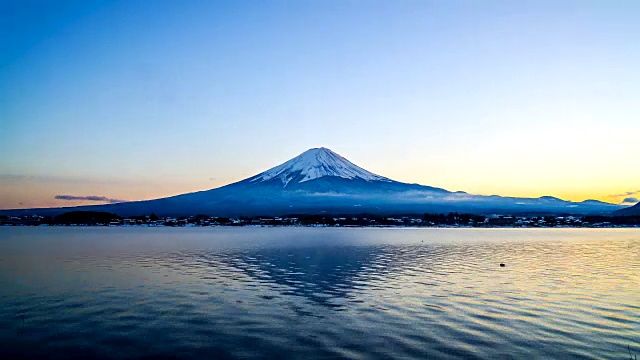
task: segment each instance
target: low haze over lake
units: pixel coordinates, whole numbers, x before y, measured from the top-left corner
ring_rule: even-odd
[[[636,229],[421,229],[248,228],[135,228],[1,227],[0,232],[0,357],[67,358],[71,355],[109,359],[161,357],[175,359],[217,358],[376,359],[399,358],[517,358],[628,359],[628,348],[640,354],[640,232]]]

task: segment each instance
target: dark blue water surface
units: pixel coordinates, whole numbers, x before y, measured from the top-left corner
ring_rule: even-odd
[[[348,359],[429,358],[472,359],[592,358],[629,359],[628,348],[640,356],[640,229],[380,229],[290,228],[24,228],[0,227],[0,358],[211,359],[241,358]]]

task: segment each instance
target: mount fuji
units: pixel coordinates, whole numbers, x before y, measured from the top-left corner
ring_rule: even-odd
[[[108,211],[123,216],[155,213],[160,216],[175,216],[205,214],[213,216],[243,216],[301,214],[336,214],[365,213],[388,214],[433,212],[502,213],[561,213],[584,214],[608,214],[623,207],[594,200],[571,202],[552,197],[524,198],[474,195],[463,192],[453,192],[440,188],[400,182],[367,171],[327,148],[312,148],[282,164],[247,179],[214,189],[184,194],[160,199],[88,206],[2,211],[2,213],[52,215],[74,210]]]
[[[250,180],[250,182],[263,182],[275,179],[281,179],[284,188],[293,180],[296,184],[317,179],[324,177],[338,177],[348,179],[357,179],[364,180],[368,182],[377,181],[391,182],[390,179],[374,174],[357,166],[341,156],[326,148],[318,148],[308,150],[296,157],[280,165],[259,174]]]

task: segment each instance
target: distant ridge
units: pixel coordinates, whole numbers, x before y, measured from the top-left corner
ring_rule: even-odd
[[[599,201],[572,202],[549,196],[537,198],[524,198],[474,195],[461,191],[451,192],[441,188],[400,182],[368,171],[356,165],[328,148],[320,147],[310,149],[279,165],[243,180],[214,189],[152,200],[74,207],[0,211],[3,214],[25,214],[54,215],[74,210],[104,211],[126,216],[156,213],[161,216],[184,216],[202,214],[217,216],[243,216],[302,214],[348,214],[352,213],[393,214],[458,212],[482,214],[609,214],[623,207]]]
[[[625,216],[639,216],[640,214],[640,202],[632,206],[618,210],[614,212],[614,215]]]

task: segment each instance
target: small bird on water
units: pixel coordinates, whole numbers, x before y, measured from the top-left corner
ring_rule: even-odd
[[[500,263],[500,267],[505,267],[506,265],[504,263]]]

